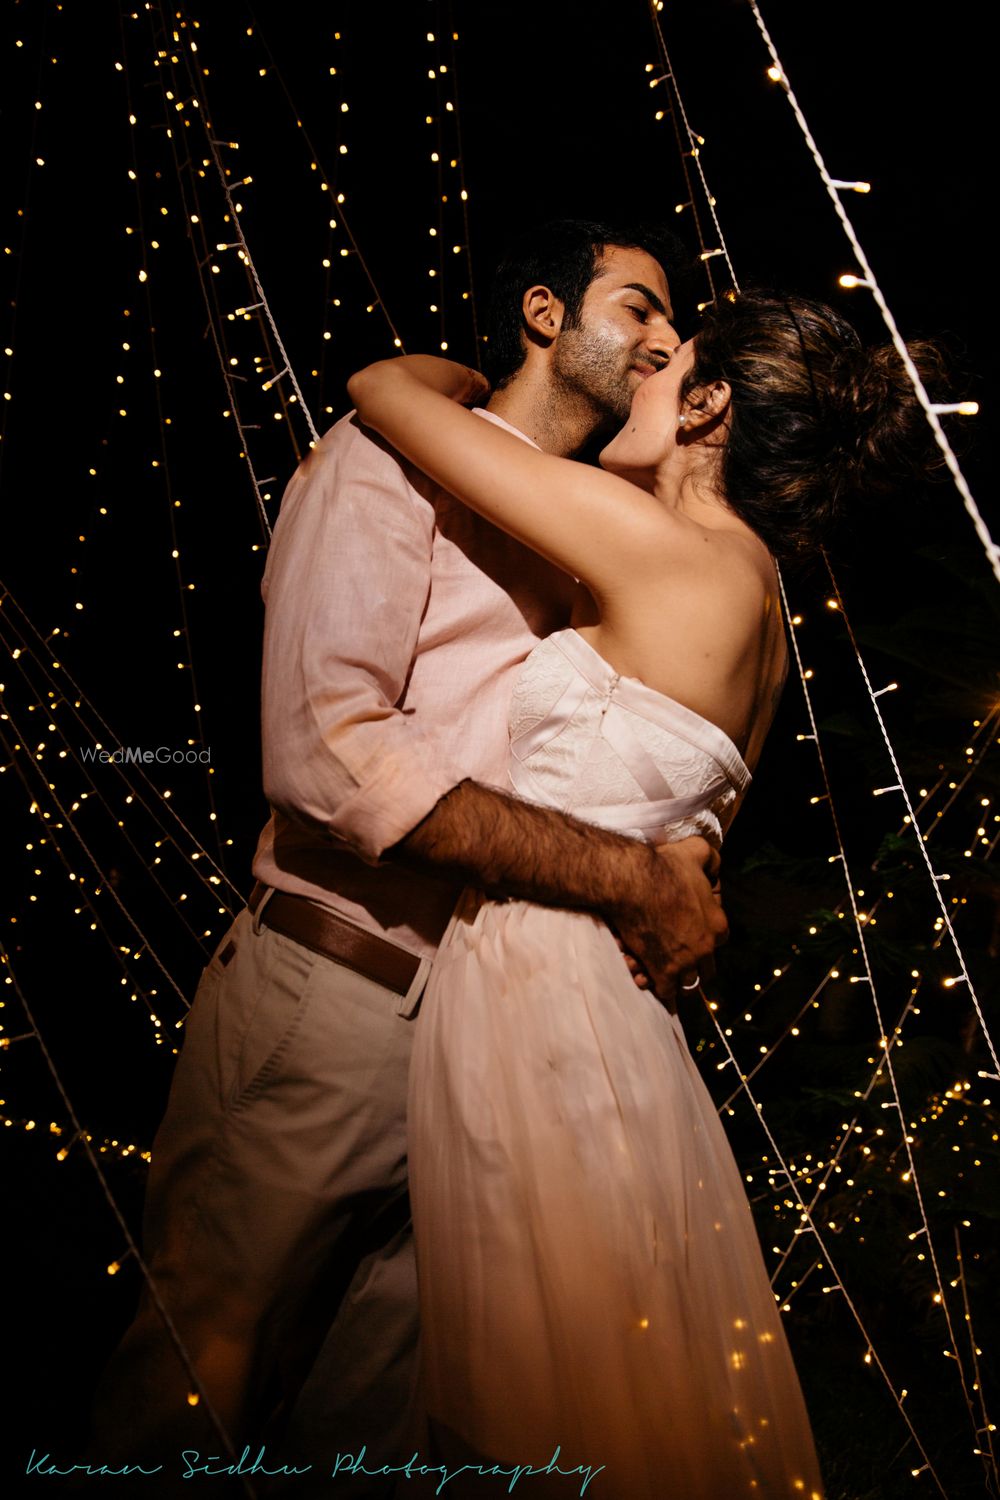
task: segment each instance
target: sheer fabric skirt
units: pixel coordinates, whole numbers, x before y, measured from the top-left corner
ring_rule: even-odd
[[[418,1263],[425,1398],[430,1419],[492,1462],[545,1466],[559,1447],[559,1467],[604,1466],[585,1493],[597,1500],[725,1500],[731,1497],[820,1497],[821,1484],[805,1408],[737,1167],[714,1107],[688,1051],[679,1021],[633,983],[609,930],[591,916],[514,902],[493,904],[470,892],[462,900],[432,972],[416,1029],[409,1102],[410,1172]],[[543,1493],[578,1494],[580,1481],[563,1480]]]

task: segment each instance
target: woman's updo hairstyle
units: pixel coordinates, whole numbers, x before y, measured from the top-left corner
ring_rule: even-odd
[[[853,498],[889,492],[903,481],[926,473],[933,440],[911,382],[893,346],[865,349],[856,331],[831,308],[799,297],[755,292],[717,301],[707,311],[694,343],[694,363],[682,384],[681,397],[697,405],[698,388],[725,380],[732,392],[728,438],[719,450],[718,484],[729,506],[752,527],[778,560],[807,556],[823,544]],[[939,370],[940,359],[932,345],[914,344],[909,350],[923,378]]]

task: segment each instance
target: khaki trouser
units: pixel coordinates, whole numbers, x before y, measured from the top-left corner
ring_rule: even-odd
[[[173,1323],[238,1454],[267,1440],[266,1466],[313,1464],[311,1474],[289,1481],[289,1495],[328,1494],[335,1455],[366,1448],[378,1465],[410,1456],[418,1430],[411,1423],[416,1363],[417,1297],[406,1181],[405,1107],[413,1018],[426,975],[426,963],[403,998],[267,928],[243,911],[201,976],[164,1119],[154,1144],[144,1223],[145,1257]],[[102,1383],[88,1462],[163,1465],[158,1477],[139,1479],[143,1495],[191,1493],[181,1451],[198,1450],[201,1462],[224,1452],[201,1404],[189,1404],[191,1382],[148,1292]],[[383,1494],[387,1486],[355,1476],[348,1487],[353,1495]],[[262,1495],[282,1488],[257,1476],[252,1483]],[[226,1493],[242,1488],[230,1478]]]

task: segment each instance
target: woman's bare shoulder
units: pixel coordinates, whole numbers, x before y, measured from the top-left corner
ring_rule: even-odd
[[[780,593],[776,564],[764,544],[749,528],[737,523],[732,526],[707,526],[681,516],[675,518],[662,535],[664,561],[670,569],[674,583],[686,591],[696,591],[707,600],[723,594],[734,604],[739,601],[752,606]]]

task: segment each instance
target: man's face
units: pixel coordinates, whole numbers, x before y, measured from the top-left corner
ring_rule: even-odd
[[[604,251],[595,276],[583,299],[578,327],[562,329],[553,347],[552,376],[557,385],[572,393],[587,395],[610,421],[623,421],[628,417],[633,395],[643,381],[663,367],[680,341],[672,325],[672,314],[666,277],[660,264],[643,250],[609,245]]]
[[[634,482],[643,483],[642,474],[652,480],[659,466],[677,444],[680,431],[678,421],[682,410],[681,389],[684,378],[693,367],[695,358],[694,341],[690,339],[675,351],[667,367],[645,381],[635,395],[627,421],[600,454],[600,465],[611,472],[628,475]]]

